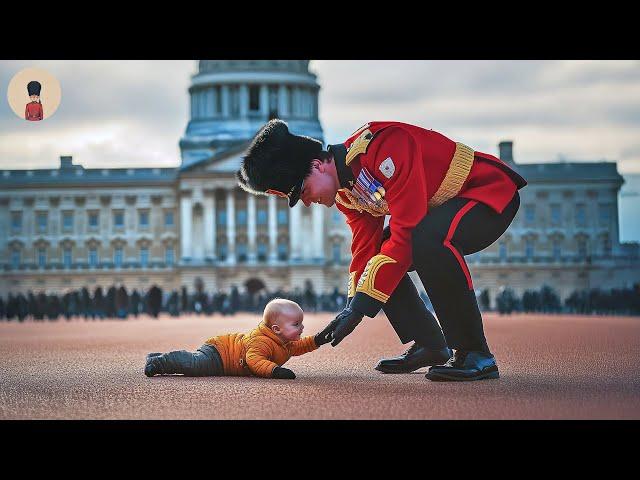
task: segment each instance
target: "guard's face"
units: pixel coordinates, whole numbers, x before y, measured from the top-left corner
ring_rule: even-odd
[[[39,96],[37,95],[32,95],[29,97],[32,102],[34,101],[38,101],[39,100]]]
[[[300,199],[307,208],[313,203],[321,204],[331,208],[335,202],[335,198],[338,189],[334,177],[331,173],[331,168],[334,162],[323,162],[320,160],[314,160],[311,173],[305,180],[301,192]]]

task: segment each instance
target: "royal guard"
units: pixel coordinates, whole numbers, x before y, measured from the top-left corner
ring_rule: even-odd
[[[319,141],[290,133],[285,122],[276,119],[269,122],[259,131],[249,147],[237,174],[241,188],[255,194],[273,194],[288,198],[290,208],[300,199],[307,207],[314,203],[337,207],[345,216],[353,235],[351,247],[352,259],[349,271],[347,307],[327,326],[333,333],[333,347],[350,334],[365,316],[374,317],[382,308],[402,343],[415,342],[402,356],[379,361],[376,369],[386,373],[406,373],[431,365],[426,377],[432,380],[473,380],[499,377],[498,366],[487,344],[473,283],[464,256],[484,249],[496,241],[512,222],[520,204],[519,191],[527,182],[508,165],[493,155],[483,153],[434,131],[401,122],[377,121],[368,123],[352,134],[343,144],[331,145],[325,151]],[[407,272],[412,270],[417,272],[433,305],[438,321],[425,306]],[[388,227],[383,227],[388,214],[390,218]]]
[[[31,102],[26,105],[25,112],[25,119],[29,121],[39,121],[43,119],[43,109],[42,104],[40,100],[41,84],[37,81],[30,81],[27,86],[28,94],[30,98]]]

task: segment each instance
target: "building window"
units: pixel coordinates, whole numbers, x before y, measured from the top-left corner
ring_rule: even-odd
[[[11,255],[11,264],[13,269],[18,269],[20,265],[21,261],[21,251],[19,250],[12,250]]]
[[[260,112],[260,87],[257,85],[250,85],[249,88],[249,110],[252,112]]]
[[[73,225],[74,219],[73,212],[63,212],[63,231],[68,232],[72,231],[73,229]]]
[[[279,260],[287,260],[288,256],[288,243],[286,242],[281,241],[278,245],[278,256]]]
[[[610,205],[606,204],[602,204],[600,205],[599,206],[599,217],[600,225],[603,226],[609,226],[609,225],[611,221],[611,209]]]
[[[334,243],[332,246],[332,252],[333,262],[336,263],[340,263],[341,259],[341,245],[338,243]]]
[[[220,86],[219,86],[214,87],[213,95],[214,93],[213,100],[213,105],[214,115],[218,116],[221,112],[221,90]]]
[[[140,263],[142,267],[147,267],[149,258],[149,251],[148,247],[141,247],[140,250]]]
[[[217,218],[218,222],[217,221],[218,225],[225,226],[227,223],[227,212],[223,210],[217,212],[218,214]]]
[[[602,236],[601,244],[602,254],[607,257],[611,255],[611,242],[610,238],[608,234],[606,234]]]
[[[296,116],[297,112],[297,107],[295,104],[295,100],[294,91],[293,87],[286,87],[288,104],[289,108],[289,116],[292,117]]]
[[[117,228],[124,228],[124,212],[120,211],[116,211],[113,215],[113,219],[114,227]]]
[[[527,260],[531,260],[533,258],[534,254],[534,243],[532,239],[528,237],[525,241],[525,255],[527,259]]]
[[[243,226],[247,225],[247,211],[245,210],[238,210],[237,212],[236,219],[237,223],[239,226]]]
[[[114,263],[115,267],[119,267],[118,268],[122,266],[123,258],[123,248],[121,247],[116,247],[114,251]]]
[[[584,238],[579,238],[577,241],[578,253],[578,257],[581,259],[585,259],[587,256],[587,240]]]
[[[267,251],[268,247],[266,243],[262,241],[259,241],[257,245],[257,256],[259,261],[266,261],[267,257]]]
[[[142,228],[148,228],[149,226],[149,212],[147,211],[140,211],[139,214],[139,227]]]
[[[561,254],[561,241],[558,239],[554,239],[553,242],[553,258],[556,262],[560,260]]]
[[[268,221],[268,215],[266,210],[258,210],[257,215],[257,224],[260,225],[266,225]]]
[[[528,226],[534,224],[535,220],[535,205],[525,205],[525,222]]]
[[[237,256],[238,262],[245,262],[247,259],[247,244],[243,242],[241,242],[236,244],[237,252]]]
[[[47,229],[48,220],[47,213],[45,212],[39,212],[37,215],[37,220],[38,232],[41,233],[46,233]]]
[[[550,206],[551,210],[551,224],[554,226],[559,226],[561,223],[561,206],[558,204],[553,204]]]
[[[39,248],[38,251],[38,267],[40,268],[44,268],[46,264],[46,249],[44,248]]]
[[[20,212],[12,212],[11,215],[11,225],[12,231],[13,233],[17,233],[21,232],[22,228],[22,213]]]
[[[165,251],[165,260],[166,264],[171,266],[174,265],[175,259],[175,252],[173,247],[167,247]]]
[[[98,253],[97,248],[93,247],[95,248],[90,248],[89,253],[88,262],[89,260],[89,266],[92,268],[96,268],[98,263]]]
[[[174,226],[174,215],[173,211],[166,211],[165,214],[164,218],[164,222],[166,227],[170,227]]]
[[[285,210],[278,210],[277,218],[278,220],[278,225],[284,226],[283,225],[288,225],[288,212]]]
[[[90,229],[97,229],[99,224],[99,213],[97,212],[90,212],[88,215],[88,224]]]
[[[72,259],[72,252],[71,248],[67,247],[66,246],[63,250],[63,264],[64,268],[68,268],[67,269],[71,267]]]
[[[576,225],[581,227],[585,227],[586,225],[586,206],[583,204],[578,204],[577,206],[576,204],[575,217]]]
[[[507,242],[502,240],[499,244],[499,257],[502,262],[506,261],[507,257]]]
[[[219,243],[218,242],[217,247],[218,252],[217,253],[218,259],[223,261],[226,260],[228,253],[228,248],[226,243]]]

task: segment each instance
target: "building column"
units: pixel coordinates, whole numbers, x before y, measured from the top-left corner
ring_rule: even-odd
[[[289,227],[290,247],[291,259],[296,260],[300,260],[302,255],[300,240],[300,232],[301,206],[299,201],[297,205],[290,209],[290,220]]]
[[[181,258],[184,260],[190,260],[192,256],[192,200],[190,194],[182,193],[180,200],[180,213],[181,235],[180,244],[181,242]]]
[[[249,108],[249,87],[245,84],[241,84],[239,88],[239,109],[240,119],[244,119],[248,118]]]
[[[221,85],[221,111],[222,117],[227,118],[230,116],[229,90],[229,85]]]
[[[236,240],[235,223],[235,206],[234,189],[229,189],[227,192],[226,202],[227,212],[227,227],[226,231],[227,235],[227,263],[231,264],[235,264],[236,260],[235,249]]]
[[[268,225],[269,247],[269,251],[268,258],[269,262],[273,262],[277,261],[277,212],[276,197],[272,195],[269,195],[268,200]]]
[[[216,233],[215,230],[216,226],[215,221],[215,198],[212,193],[204,196],[204,223],[205,259],[213,259],[215,256],[215,237]]]
[[[248,253],[247,258],[249,262],[255,261],[257,256],[256,247],[256,213],[255,196],[247,192],[247,218],[248,240]]]
[[[265,83],[260,86],[260,110],[262,117],[266,119],[269,114],[269,96],[268,87]]]
[[[287,90],[286,85],[280,85],[278,93],[278,109],[280,117],[289,117],[289,108]]]
[[[324,250],[323,239],[324,237],[323,206],[318,204],[313,204],[312,211],[313,233],[313,258],[319,260],[324,260]]]

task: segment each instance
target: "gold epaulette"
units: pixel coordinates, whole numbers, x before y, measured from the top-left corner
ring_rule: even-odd
[[[456,196],[460,191],[470,172],[474,159],[474,150],[467,146],[458,142],[456,145],[456,149],[446,174],[438,189],[428,202],[428,207],[432,208],[441,205],[446,201]]]
[[[349,148],[346,156],[345,163],[348,166],[353,159],[359,154],[366,152],[368,145],[373,138],[372,132],[367,128],[353,141]]]

